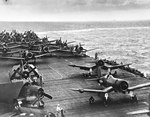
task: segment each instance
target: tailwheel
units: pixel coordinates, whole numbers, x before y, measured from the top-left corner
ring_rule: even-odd
[[[105,99],[103,103],[106,108],[108,105],[108,101],[106,100]]]
[[[95,101],[95,100],[92,95],[89,100],[89,104],[93,104]]]

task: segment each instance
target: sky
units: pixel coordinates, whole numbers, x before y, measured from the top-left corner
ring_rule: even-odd
[[[4,0],[0,0],[0,12],[1,16],[0,17],[0,21],[123,21],[142,20],[150,20],[150,0],[8,0],[7,2]]]

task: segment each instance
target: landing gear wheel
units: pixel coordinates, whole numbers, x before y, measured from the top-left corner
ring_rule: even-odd
[[[131,98],[132,102],[134,103],[138,103],[137,96],[135,95],[132,97]]]
[[[39,108],[44,108],[44,104],[45,105],[43,101],[40,101],[39,104]]]
[[[18,102],[15,98],[13,101],[13,107],[17,110],[19,106]]]
[[[93,104],[95,101],[95,99],[91,96],[89,100],[89,104]]]
[[[106,108],[108,106],[108,102],[105,98],[104,100],[104,103],[103,103]]]

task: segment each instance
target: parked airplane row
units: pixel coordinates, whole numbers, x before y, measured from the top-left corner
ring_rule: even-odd
[[[91,51],[96,49],[97,48],[93,49],[87,50],[83,48],[81,44],[77,45],[67,45],[69,44],[74,42],[75,41],[69,42],[63,42],[60,40],[53,40],[51,41],[46,42],[48,43],[42,42],[36,42],[38,41],[30,42],[24,42],[22,43],[14,42],[14,46],[10,46],[9,47],[9,43],[2,43],[0,49],[0,58],[3,59],[21,60],[23,60],[27,61],[32,60],[36,61],[36,59],[41,57],[48,56],[52,57],[53,56],[59,56],[57,57],[66,56],[73,56],[71,57],[78,56],[86,56],[86,52]],[[51,43],[54,42],[56,43]],[[12,43],[10,44],[12,45]]]

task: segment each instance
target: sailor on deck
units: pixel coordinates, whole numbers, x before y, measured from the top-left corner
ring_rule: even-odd
[[[63,107],[62,109],[58,103],[56,108],[57,116],[58,117],[66,117],[64,116],[64,112]]]

